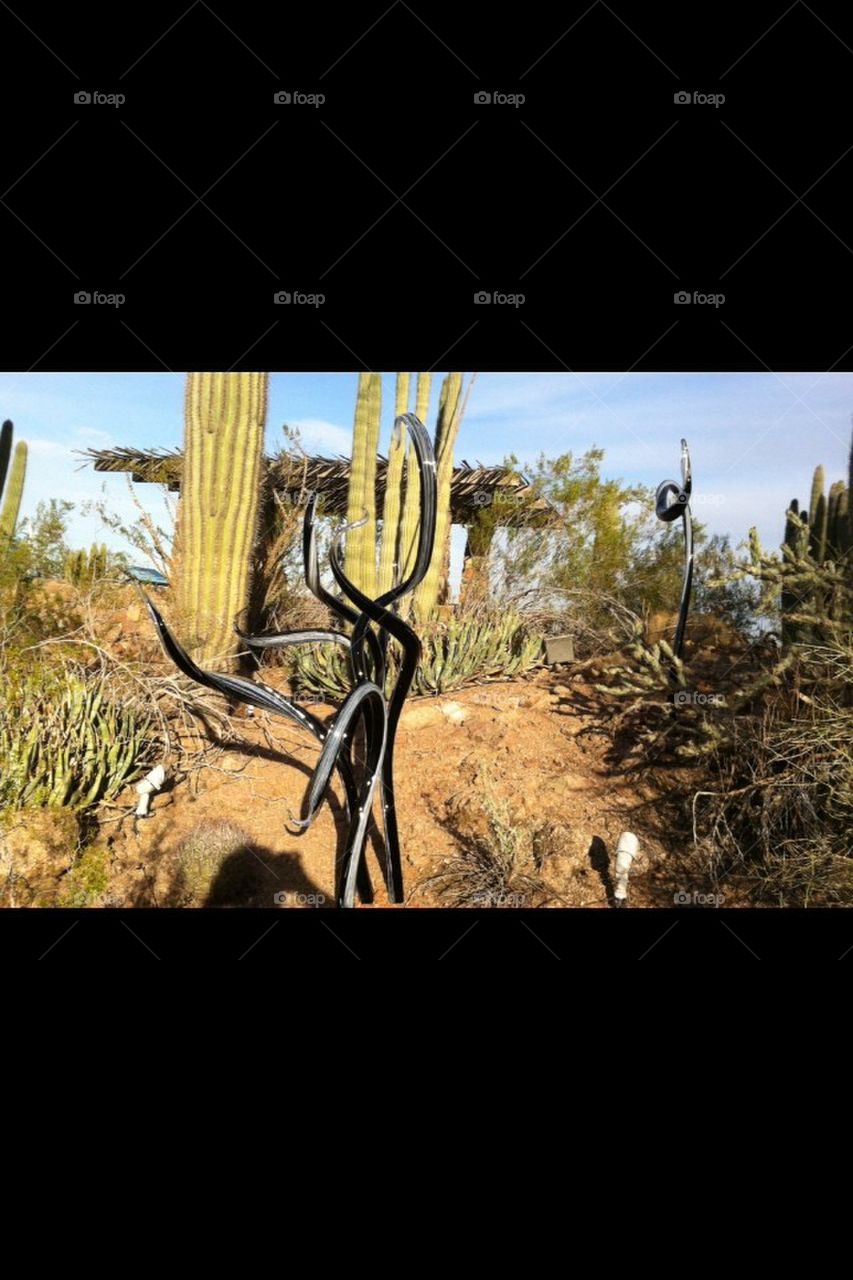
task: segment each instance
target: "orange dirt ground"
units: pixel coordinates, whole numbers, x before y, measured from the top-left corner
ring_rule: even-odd
[[[442,698],[409,700],[401,721],[396,748],[396,798],[404,860],[407,906],[446,905],[424,881],[457,857],[465,840],[489,833],[482,805],[482,776],[519,827],[548,824],[549,841],[538,872],[550,895],[549,906],[605,907],[610,896],[613,853],[619,833],[629,828],[639,835],[641,851],[631,877],[632,906],[671,904],[679,850],[666,845],[659,798],[683,771],[628,771],[612,759],[612,735],[594,712],[584,709],[578,695],[588,688],[558,672],[540,671],[534,679],[472,687]],[[259,719],[237,719],[242,739],[225,747],[210,767],[154,799],[151,818],[138,820],[131,816],[136,797],[130,789],[119,798],[127,813],[103,827],[110,836],[109,887],[101,906],[175,906],[179,846],[200,823],[229,821],[246,832],[249,848],[242,852],[251,888],[240,897],[210,893],[204,905],[259,906],[333,905],[334,852],[341,850],[345,827],[339,782],[308,832],[291,835],[287,815],[299,815],[306,784],[319,750],[312,738],[281,720],[262,719],[275,735],[278,752],[270,750]],[[378,907],[388,905],[377,862],[375,837],[367,853]],[[325,720],[335,708],[316,704],[311,709]]]

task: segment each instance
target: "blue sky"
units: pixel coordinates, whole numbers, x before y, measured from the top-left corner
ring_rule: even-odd
[[[853,395],[853,374],[479,374],[459,436],[456,458],[497,464],[512,451],[523,461],[570,450],[579,454],[594,444],[605,450],[604,474],[650,485],[678,475],[679,439],[686,435],[694,458],[694,513],[714,532],[729,533],[738,543],[755,523],[766,546],[779,545],[785,506],[794,495],[807,502],[813,468],[823,462],[829,482],[846,477]],[[0,416],[14,420],[17,439],[28,440],[30,456],[22,513],[31,515],[38,501],[60,496],[76,503],[100,496],[126,520],[136,517],[124,476],[98,476],[88,467],[81,470],[74,449],[119,445],[179,447],[182,437],[183,374],[0,374]],[[271,374],[268,447],[279,447],[283,422],[299,428],[307,451],[348,455],[358,374]],[[69,542],[83,546],[96,539],[120,546],[93,518],[74,513],[69,528]],[[137,486],[138,497],[166,525],[164,504],[156,486]],[[387,449],[393,413],[393,373],[385,376],[383,450]],[[454,569],[458,572],[464,536],[454,535]],[[430,419],[434,423],[441,374],[435,374]]]

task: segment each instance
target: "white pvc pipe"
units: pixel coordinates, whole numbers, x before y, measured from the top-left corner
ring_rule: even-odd
[[[639,846],[638,838],[634,833],[626,831],[621,833],[616,848],[615,882],[614,899],[618,902],[624,902],[628,895],[628,880],[633,861],[638,852]]]
[[[161,789],[165,780],[165,770],[162,765],[158,765],[137,785],[136,789],[139,799],[135,813],[137,817],[148,817],[150,803],[152,795]]]

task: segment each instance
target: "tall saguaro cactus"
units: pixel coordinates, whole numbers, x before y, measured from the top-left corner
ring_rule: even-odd
[[[414,596],[414,609],[419,620],[429,617],[438,602],[440,589],[446,577],[446,564],[448,556],[451,520],[450,498],[453,464],[453,450],[461,419],[462,405],[462,373],[449,373],[445,379],[441,389],[435,443],[437,478],[437,509],[435,539],[430,565]]]
[[[267,373],[189,373],[186,386],[184,463],[177,541],[177,594],[180,611],[194,628],[198,660],[224,659],[231,667],[239,642],[233,628],[238,616],[249,604],[255,541],[262,480],[264,430],[267,410],[268,380]]]
[[[407,435],[405,431],[401,431],[396,439],[392,439],[389,454],[383,512],[383,526],[379,573],[379,593],[383,594],[396,585],[395,578],[399,577],[400,531],[400,522],[402,499],[403,468],[406,455]],[[408,411],[410,373],[397,373],[395,404],[395,419]]]
[[[9,469],[13,430],[12,422],[6,420],[0,429],[0,491],[3,495],[3,503],[0,512],[0,555],[5,555],[13,539],[21,504],[27,461],[27,444],[21,440],[16,444]]]
[[[345,564],[345,575],[368,596],[375,598],[377,594],[376,547],[376,465],[380,431],[381,409],[381,375],[374,373],[359,374],[354,427],[351,471],[348,496],[347,523],[355,523],[367,517],[365,523],[347,533]]]

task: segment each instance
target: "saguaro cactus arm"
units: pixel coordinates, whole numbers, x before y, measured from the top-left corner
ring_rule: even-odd
[[[26,471],[27,457],[27,444],[20,440],[16,445],[5,489],[2,508],[0,512],[0,555],[6,552],[14,536],[20,509]]]

